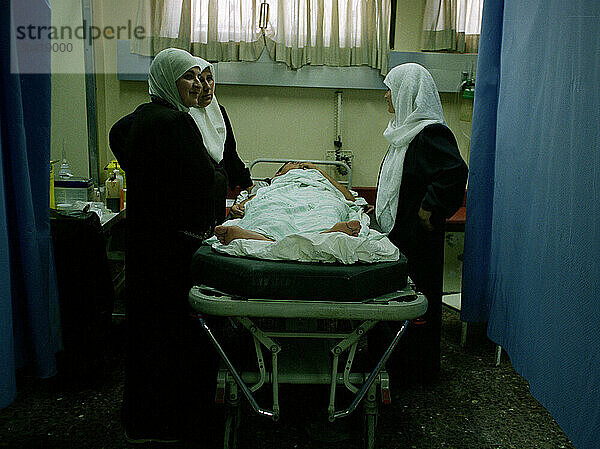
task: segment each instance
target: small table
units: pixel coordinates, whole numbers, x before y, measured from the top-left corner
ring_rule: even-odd
[[[100,219],[100,221],[102,228],[105,233],[109,233],[112,227],[112,226],[126,218],[126,207],[124,209],[118,212],[112,212],[104,213]]]

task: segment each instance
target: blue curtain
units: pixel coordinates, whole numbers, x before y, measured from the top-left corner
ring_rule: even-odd
[[[593,0],[498,1],[486,0],[479,53],[471,149],[463,275],[462,319],[466,321],[488,321],[488,336],[507,351],[516,370],[529,381],[532,395],[545,406],[579,449],[597,449],[600,428],[600,2]]]
[[[50,25],[50,8],[44,0],[25,0],[18,2],[1,2],[0,7],[0,95],[2,99],[0,113],[0,146],[1,150],[0,169],[0,409],[11,403],[16,396],[15,369],[29,364],[41,378],[56,375],[55,353],[60,347],[58,296],[52,258],[49,212],[50,105],[50,53],[33,53],[17,49],[11,15],[28,18],[36,25]],[[39,74],[18,74],[20,63],[35,67]]]

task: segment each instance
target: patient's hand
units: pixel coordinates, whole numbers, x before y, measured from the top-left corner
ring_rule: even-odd
[[[318,166],[313,163],[309,162],[302,162],[301,161],[300,166],[302,169],[315,169],[320,171],[318,167]]]
[[[241,218],[244,216],[245,212],[245,208],[244,204],[237,203],[239,204],[233,204],[230,210],[230,213],[233,218]]]
[[[303,168],[302,163],[298,162],[288,162],[275,173],[274,177],[280,176],[285,174],[289,171],[293,169],[298,169]]]
[[[368,204],[367,204],[363,206],[363,211],[365,214],[369,214],[375,210],[375,206]]]

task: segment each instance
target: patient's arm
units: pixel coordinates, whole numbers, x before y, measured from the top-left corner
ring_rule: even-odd
[[[230,213],[231,217],[236,218],[241,218],[243,217],[245,212],[245,208],[242,203],[237,203],[232,205],[230,209]]]
[[[375,210],[375,206],[373,205],[367,204],[363,206],[363,211],[365,214],[369,214]]]
[[[355,198],[349,190],[344,186],[334,179],[328,174],[323,170],[316,165],[312,163],[308,162],[302,162],[301,165],[302,168],[313,169],[317,170],[335,187],[344,195],[345,199],[351,201],[355,201]]]
[[[262,187],[268,186],[271,181],[266,179],[264,180],[259,180],[254,183],[245,190],[241,192],[236,199],[236,203],[231,206],[230,213],[233,218],[242,218],[245,213],[245,203],[256,195],[258,190]],[[242,201],[241,198],[245,198]]]
[[[255,197],[255,195],[252,195],[239,203],[233,204],[230,210],[232,218],[241,218],[244,216],[245,212],[245,204],[249,201]]]

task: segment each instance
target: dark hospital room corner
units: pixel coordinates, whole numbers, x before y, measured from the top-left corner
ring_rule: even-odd
[[[445,308],[443,312],[442,367],[439,381],[427,388],[411,385],[400,385],[391,378],[392,404],[380,406],[376,447],[383,449],[573,449],[573,445],[547,411],[530,395],[527,382],[514,371],[507,356],[503,354],[501,366],[495,366],[495,345],[487,339],[484,325],[470,325],[466,347],[460,348],[461,324],[456,311]],[[114,317],[111,330],[111,338],[103,364],[74,379],[56,378],[42,381],[25,372],[19,373],[17,398],[11,405],[0,411],[0,448],[28,449],[81,448],[100,449],[172,447],[191,448],[222,448],[222,427],[198,436],[197,441],[176,445],[132,445],[125,442],[120,420],[120,405],[123,388],[124,368],[124,320]],[[325,413],[328,393],[317,387],[294,388],[283,385],[282,417],[278,424],[251,414],[246,404],[242,409],[239,449],[246,449],[343,449],[361,448],[361,411],[332,425],[326,425]]]

